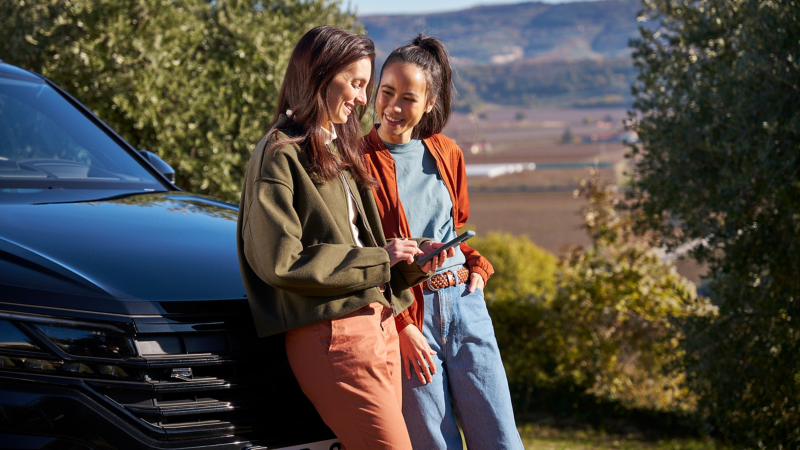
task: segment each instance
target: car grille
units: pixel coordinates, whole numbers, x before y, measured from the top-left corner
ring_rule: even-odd
[[[229,442],[231,435],[256,445],[274,447],[328,439],[333,437],[297,384],[286,359],[282,336],[264,339],[257,338],[246,301],[204,302],[162,304],[171,313],[158,317],[135,317],[137,347],[144,362],[130,381],[95,380],[87,382],[98,392],[114,402],[122,413],[142,424],[160,439],[175,441],[202,438]]]

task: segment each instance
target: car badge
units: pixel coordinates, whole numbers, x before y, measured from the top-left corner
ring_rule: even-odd
[[[184,381],[192,381],[193,377],[192,368],[173,368],[169,377]]]

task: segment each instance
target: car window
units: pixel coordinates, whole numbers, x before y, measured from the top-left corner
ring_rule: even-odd
[[[39,81],[0,76],[0,187],[49,187],[87,189],[123,188],[127,184],[132,189],[163,190],[163,186],[135,159],[102,129],[47,84]]]

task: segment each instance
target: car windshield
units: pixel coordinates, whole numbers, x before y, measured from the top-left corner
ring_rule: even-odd
[[[160,182],[105,131],[54,89],[44,82],[33,78],[10,76],[0,76],[0,190],[7,192],[16,189],[71,189],[144,191],[167,190]]]

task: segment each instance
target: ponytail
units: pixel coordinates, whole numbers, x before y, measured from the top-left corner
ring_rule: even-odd
[[[424,139],[441,132],[449,120],[450,112],[452,74],[448,55],[444,44],[437,38],[419,34],[410,44],[396,49],[388,56],[382,67],[380,76],[382,76],[384,69],[395,63],[401,63],[412,64],[418,67],[424,72],[427,83],[426,103],[435,98],[436,100],[430,112],[423,114],[422,120],[414,127],[414,135]]]

